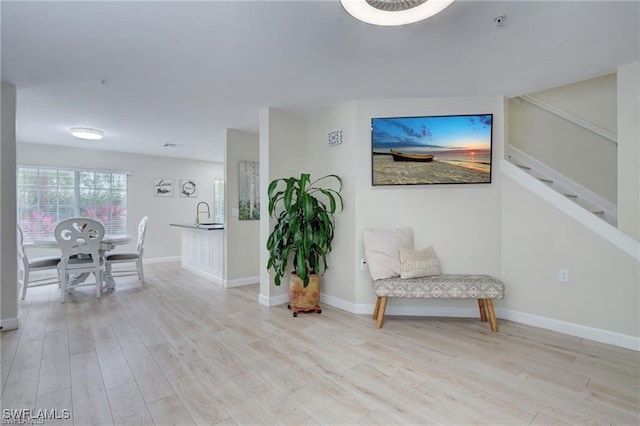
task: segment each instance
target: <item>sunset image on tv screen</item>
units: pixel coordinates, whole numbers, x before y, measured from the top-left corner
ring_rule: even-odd
[[[372,118],[372,185],[430,184],[491,183],[492,114],[466,115]]]

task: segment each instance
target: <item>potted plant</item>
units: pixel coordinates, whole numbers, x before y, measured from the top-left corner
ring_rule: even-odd
[[[334,214],[342,210],[343,202],[340,192],[342,188],[342,181],[338,175],[331,174],[312,181],[309,174],[302,174],[298,177],[281,178],[272,181],[268,188],[268,207],[269,215],[277,220],[276,224],[267,241],[267,247],[269,254],[267,269],[273,270],[275,284],[279,286],[291,258],[293,269],[290,280],[289,305],[296,317],[298,311],[313,310],[320,311],[318,304],[319,298],[318,274],[322,275],[327,268],[327,256],[331,250],[335,227]]]

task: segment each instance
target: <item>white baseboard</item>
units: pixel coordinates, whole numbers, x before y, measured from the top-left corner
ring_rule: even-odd
[[[221,278],[196,269],[191,268],[187,266],[183,266],[185,269],[202,277],[210,280],[226,288],[230,288],[259,283],[261,277],[257,276],[253,276],[231,280],[224,280]],[[181,256],[173,256],[171,257],[154,258],[148,259],[143,259],[143,264],[152,264],[172,262],[181,262]]]
[[[143,258],[143,264],[154,264],[158,263],[175,262],[180,262],[181,260],[181,256],[174,256],[170,257],[152,258],[149,259],[147,258]]]
[[[258,298],[258,302],[263,305],[269,307],[276,306],[288,303],[289,299],[288,294],[284,294],[270,297],[262,294],[260,294]]]
[[[227,288],[231,288],[243,286],[248,285],[256,284],[260,282],[260,276],[251,276],[253,277],[248,277],[230,280],[225,280],[224,283],[224,287]]]
[[[2,331],[14,330],[19,328],[19,320],[16,316],[16,318],[9,318],[0,320],[0,326],[2,327]]]
[[[633,350],[640,351],[640,338],[619,333],[595,328],[544,317],[496,307],[496,314],[498,318],[562,333]],[[386,310],[385,315],[439,317],[457,317],[474,318],[479,317],[479,311],[476,302],[472,299],[472,306],[415,306],[388,304]],[[375,307],[375,304],[355,304],[329,295],[321,295],[321,302],[351,313],[371,315]]]
[[[554,331],[603,343],[626,348],[631,350],[640,351],[640,338],[619,333],[576,324],[554,319],[530,314],[502,308],[496,308],[496,317],[545,329]]]
[[[253,276],[230,280],[225,280],[221,278],[197,269],[182,265],[183,268],[191,272],[226,288],[232,288],[259,283],[261,277],[257,276]],[[170,257],[146,259],[142,260],[144,264],[162,263],[169,262],[181,262],[181,256],[173,256],[175,257]]]
[[[362,306],[368,306],[356,304],[342,300],[333,296],[326,295],[321,293],[320,302],[337,308],[351,313],[362,314],[368,313]],[[370,313],[373,312],[373,306],[370,311]]]
[[[476,300],[470,300],[470,305],[461,307],[457,306],[419,306],[397,305],[390,301],[386,308],[385,313],[389,315],[408,316],[454,317],[475,317],[479,316],[479,312]],[[325,295],[321,295],[321,302],[346,311],[350,313],[372,315],[375,305],[373,304],[356,304],[342,300],[332,296]]]
[[[599,342],[633,350],[640,351],[640,337],[637,337],[553,319],[503,308],[496,308],[496,316],[500,319],[505,319],[519,323],[554,331]],[[386,314],[393,316],[457,317],[474,318],[479,316],[477,304],[473,303],[469,306],[420,306],[398,305],[391,303],[386,307]],[[329,295],[321,294],[321,302],[333,307],[355,314],[372,315],[375,306],[373,303],[353,303]],[[288,294],[284,294],[270,297],[262,294],[258,295],[258,303],[270,307],[288,303]],[[248,277],[241,279],[228,281],[225,286],[229,288],[237,286],[259,283],[259,277]],[[222,280],[195,270],[190,270],[196,274],[222,285]]]
[[[258,303],[264,306],[268,306],[269,307],[273,305],[270,305],[270,301],[269,297],[262,294],[259,294],[258,297]]]
[[[212,282],[221,286],[224,286],[224,282],[222,278],[213,275],[192,267],[183,264],[182,268],[191,272]]]

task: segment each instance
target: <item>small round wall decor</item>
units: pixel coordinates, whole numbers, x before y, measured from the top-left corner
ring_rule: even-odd
[[[197,185],[195,181],[187,179],[188,180],[181,180],[180,183],[180,195],[184,197],[196,197],[197,195]]]

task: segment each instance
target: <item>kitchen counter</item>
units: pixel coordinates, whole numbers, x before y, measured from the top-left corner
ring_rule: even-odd
[[[223,265],[224,255],[224,232],[210,232],[213,231],[224,231],[224,224],[216,223],[202,224],[198,225],[191,223],[173,223],[169,225],[181,228],[181,264],[182,268],[186,269],[219,285],[224,286],[223,276],[224,277]]]
[[[201,224],[197,225],[192,223],[171,223],[170,226],[173,226],[187,228],[205,230],[223,230],[224,228],[224,224],[220,223],[211,223]]]

